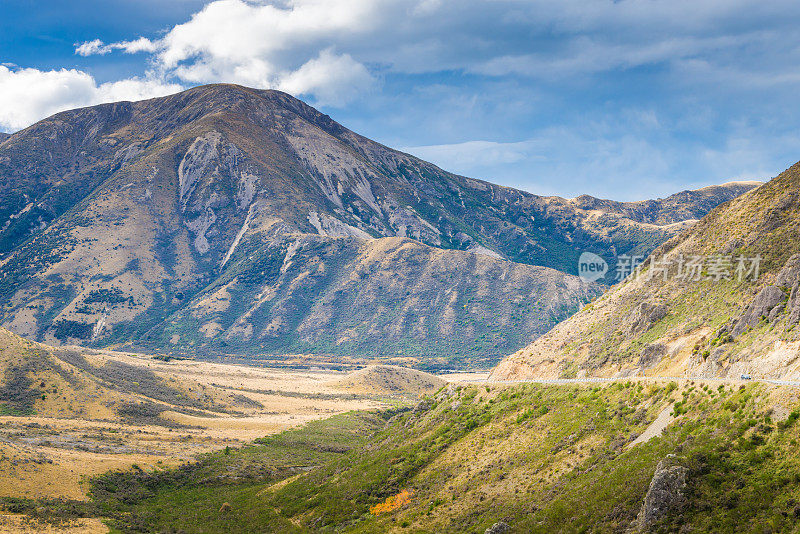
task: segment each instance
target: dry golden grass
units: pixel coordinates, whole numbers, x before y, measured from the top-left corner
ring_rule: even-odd
[[[87,351],[73,346],[93,368],[98,369],[113,361],[151,371],[171,388],[187,398],[207,399],[216,407],[214,412],[193,408],[189,414],[179,403],[172,405],[162,399],[155,401],[140,393],[118,390],[87,372],[59,359],[51,348],[28,342],[0,329],[0,351],[3,367],[18,364],[30,350],[43,350],[51,369],[32,373],[33,383],[46,382],[48,393],[45,399],[36,399],[34,414],[19,416],[0,416],[0,496],[86,499],[85,478],[113,469],[138,466],[175,465],[190,460],[200,453],[238,445],[318,419],[353,410],[377,408],[384,405],[380,399],[341,391],[329,385],[345,375],[337,372],[290,371],[182,360],[165,362],[149,356],[109,351]],[[118,415],[116,410],[122,402],[154,402],[168,409],[147,423],[127,420]],[[56,365],[79,379],[70,384],[54,370]]]
[[[394,366],[384,365],[372,365],[351,373],[345,377],[332,383],[331,386],[341,390],[359,394],[396,395],[416,397],[434,393],[446,384],[445,380],[437,376],[417,370]]]
[[[24,516],[19,515],[5,514],[0,512],[0,532],[7,534],[29,534],[33,533],[40,534],[104,534],[110,531],[99,518],[83,519],[76,520],[67,525],[63,525],[54,526],[39,522],[32,522]]]

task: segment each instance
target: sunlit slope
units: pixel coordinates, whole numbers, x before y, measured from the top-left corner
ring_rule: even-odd
[[[518,379],[536,377],[608,376],[633,374],[738,377],[743,374],[758,377],[800,379],[800,340],[797,325],[800,315],[800,165],[795,165],[768,183],[713,210],[685,234],[674,238],[658,248],[644,265],[641,274],[616,287],[524,349],[506,358],[493,372],[494,379]],[[699,258],[700,269],[689,269],[689,262]],[[677,275],[682,257],[684,278]]]
[[[434,393],[445,385],[446,381],[434,375],[417,370],[394,366],[380,365],[372,365],[350,373],[345,377],[335,382],[332,386],[346,391],[363,394],[391,395],[406,396],[413,398]]]
[[[796,396],[792,391],[766,385],[669,384],[622,382],[604,387],[530,385],[450,388],[380,425],[356,447],[297,477],[252,477],[232,486],[186,472],[111,474],[97,482],[97,500],[110,510],[115,526],[157,531],[169,527],[192,532],[404,532],[481,533],[494,526],[497,532],[673,532],[691,528],[697,531],[734,532],[793,531],[799,524],[797,473],[800,459],[793,444],[800,436]],[[264,447],[239,451],[202,461],[199,472],[229,469],[257,454],[270,456],[272,443],[263,441]],[[668,424],[650,439],[638,440],[666,412]],[[327,445],[337,431],[332,428],[316,442]],[[315,442],[306,436],[303,447]],[[275,447],[285,441],[278,435]]]

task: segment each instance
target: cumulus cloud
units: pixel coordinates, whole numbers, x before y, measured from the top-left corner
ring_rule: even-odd
[[[376,29],[371,23],[380,15],[383,2],[363,0],[298,0],[283,7],[267,4],[256,4],[238,0],[220,0],[208,4],[188,21],[175,26],[161,39],[146,44],[154,54],[153,60],[164,77],[174,76],[188,83],[231,82],[262,88],[279,88],[300,95],[311,95],[319,104],[344,105],[361,91],[370,89],[375,79],[366,66],[348,53],[336,53],[334,44],[343,36],[370,33]],[[131,43],[112,43],[109,47],[127,46],[126,50],[131,50]]]
[[[599,194],[679,180],[717,179],[726,170],[725,159],[745,166],[745,172],[758,173],[792,151],[789,143],[767,143],[764,147],[716,146],[704,152],[701,144],[731,136],[731,116],[746,116],[763,127],[755,135],[788,129],[796,114],[792,105],[800,77],[800,40],[795,29],[800,18],[800,3],[790,0],[668,0],[492,0],[213,0],[192,15],[157,34],[129,36],[130,40],[108,43],[99,38],[75,45],[77,56],[140,53],[151,76],[101,85],[83,71],[53,71],[30,76],[31,90],[18,89],[23,106],[0,103],[0,124],[10,128],[58,109],[103,100],[115,91],[151,96],[166,88],[223,81],[284,90],[318,105],[343,107],[339,117],[392,144],[430,144],[407,149],[450,169],[541,191],[543,182],[556,184],[560,193],[589,191]],[[661,111],[641,120],[622,116],[628,113]],[[366,106],[353,105],[365,91],[374,91]],[[602,125],[608,114],[621,116],[618,124]],[[370,113],[381,116],[382,126],[366,117]],[[52,103],[40,92],[50,88]],[[18,67],[8,67],[7,72],[22,73]]]
[[[112,48],[108,46],[100,39],[96,39],[84,42],[77,46],[75,50],[76,54],[83,56],[98,55],[106,54],[112,51]]]
[[[278,88],[284,91],[295,94],[314,94],[319,105],[342,105],[351,99],[360,91],[367,89],[374,80],[364,65],[354,60],[349,54],[337,55],[328,49],[322,51],[319,56],[306,62],[298,69],[285,75],[280,81]]]
[[[292,0],[284,2],[252,2],[244,0],[215,0],[156,40],[144,38],[107,44],[98,39],[80,44],[75,51],[81,55],[105,54],[117,50],[128,53],[147,52],[165,79],[173,76],[188,83],[233,82],[263,88],[290,88],[298,94],[316,97],[320,103],[341,105],[374,84],[377,72],[420,73],[454,70],[486,76],[516,75],[537,78],[579,75],[700,59],[695,65],[708,65],[710,76],[734,56],[737,61],[762,68],[767,64],[782,63],[769,54],[770,44],[784,40],[800,13],[800,3],[782,0],[767,5],[757,0],[678,0],[667,2],[628,0],[621,2],[586,0],[499,0],[490,3],[455,0]],[[748,51],[748,44],[759,40],[769,45]],[[753,27],[771,28],[765,32],[752,32]]]
[[[132,41],[124,41],[106,44],[100,39],[96,39],[79,44],[75,49],[75,53],[84,57],[94,55],[105,55],[115,50],[119,50],[130,54],[142,52],[155,52],[157,48],[156,44],[145,37],[141,37]]]
[[[13,69],[6,66],[0,66],[0,128],[9,131],[20,129],[57,112],[78,107],[123,100],[136,100],[161,96],[179,91],[181,86],[146,78],[134,78],[100,84],[88,73],[73,69],[65,69],[46,71],[31,68],[21,69]]]

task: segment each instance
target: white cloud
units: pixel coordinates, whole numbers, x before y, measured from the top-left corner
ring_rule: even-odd
[[[310,60],[295,71],[284,76],[279,83],[278,88],[284,91],[294,94],[314,94],[319,105],[342,105],[370,86],[374,80],[364,65],[356,61],[348,54],[336,55],[330,49],[322,51],[318,57]]]
[[[83,42],[75,48],[75,53],[82,56],[101,55],[106,54],[112,51],[112,48],[108,46],[100,39],[93,39],[95,40]]]
[[[586,0],[498,0],[491,2],[453,0],[215,0],[156,40],[145,38],[106,44],[98,39],[80,44],[75,52],[82,55],[106,54],[117,49],[126,53],[147,52],[162,78],[176,77],[187,83],[232,82],[262,88],[286,88],[296,94],[314,97],[318,104],[343,105],[376,82],[376,71],[418,74],[451,70],[487,76],[519,76],[548,79],[567,76],[589,75],[656,64],[675,65],[689,61],[706,62],[709,75],[726,69],[725,63],[733,58],[746,72],[756,69],[776,71],[796,62],[795,54],[771,53],[793,46],[773,46],[786,41],[800,13],[800,3],[782,0],[766,4],[758,0],[676,0],[664,3],[647,0],[606,1]]]
[[[124,41],[108,44],[99,39],[83,42],[75,48],[75,53],[84,57],[94,55],[104,55],[116,50],[120,50],[126,53],[153,52],[157,51],[157,44],[144,37],[141,37],[132,41]]]
[[[342,105],[375,82],[366,66],[346,53],[336,54],[331,44],[343,35],[369,32],[375,29],[371,23],[379,15],[382,2],[362,0],[299,0],[282,7],[254,4],[238,0],[220,0],[207,5],[187,22],[174,27],[161,39],[152,45],[157,49],[154,59],[165,76],[173,75],[190,83],[229,82],[263,88],[280,88],[294,93],[314,96],[318,104]]]
[[[125,41],[109,45],[115,48],[120,49],[127,53],[132,54],[142,52],[155,52],[157,49],[157,44],[144,37],[139,38],[131,41]]]
[[[181,86],[146,78],[134,78],[100,84],[89,74],[80,70],[68,69],[45,71],[30,68],[24,69],[11,69],[5,66],[0,66],[0,128],[11,131],[25,127],[41,119],[57,112],[78,107],[123,100],[136,100],[161,96],[179,91]]]

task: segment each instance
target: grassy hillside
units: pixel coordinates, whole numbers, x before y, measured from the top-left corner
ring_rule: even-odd
[[[351,373],[344,378],[331,385],[336,388],[353,393],[379,395],[403,393],[409,397],[429,395],[440,389],[446,382],[441,378],[431,374],[420,371],[395,366],[379,365],[371,365]]]
[[[85,369],[93,369],[79,353],[55,349],[25,340],[0,327],[0,414],[5,415],[23,416],[35,414],[52,417],[114,417],[114,411],[106,404],[115,404],[121,406],[124,401],[133,401],[133,396],[124,390],[124,384],[120,384],[118,391],[108,388],[92,374],[87,373]],[[70,363],[83,362],[86,366],[84,370]]]
[[[191,380],[171,381],[141,365],[133,365],[96,352],[53,347],[28,341],[0,327],[0,415],[75,418],[110,421],[119,420],[134,424],[175,425],[159,417],[162,412],[171,410],[187,414],[227,413],[235,410],[235,403],[210,388],[199,387]]]
[[[642,276],[629,278],[530,345],[507,358],[494,370],[493,378],[504,379],[537,376],[627,375],[634,374],[738,377],[741,373],[761,377],[796,379],[800,376],[800,331],[797,326],[800,315],[800,255],[800,165],[795,165],[768,183],[713,210],[692,229],[660,246],[643,265]],[[680,259],[686,263],[695,256],[701,258],[702,268],[696,277],[682,278],[676,275]],[[760,257],[758,277],[748,271],[754,257]],[[672,262],[666,281],[663,274],[663,261]],[[742,276],[736,275],[740,257],[744,259]],[[719,258],[726,267],[715,270]]]
[[[257,438],[308,422],[351,410],[406,403],[418,397],[420,384],[414,380],[394,382],[400,389],[357,393],[333,388],[329,383],[342,379],[342,373],[313,371],[295,373],[261,368],[69,348],[55,348],[27,341],[0,328],[0,497],[87,499],[87,478],[115,468],[138,466],[175,466],[201,453],[246,444]],[[311,447],[321,454],[341,449],[334,445],[320,449],[315,436],[308,433]],[[290,451],[283,448],[275,455],[291,458]]]
[[[675,493],[661,516],[648,507],[647,531],[787,532],[798,528],[800,513],[800,457],[795,449],[800,434],[797,392],[760,384],[735,386],[696,382],[692,384],[619,382],[605,387],[577,386],[479,386],[445,389],[406,413],[377,416],[352,414],[281,435],[244,449],[222,451],[181,469],[149,473],[138,471],[111,473],[94,481],[94,504],[122,532],[158,531],[165,528],[186,532],[480,532],[502,520],[515,532],[625,532],[635,527],[655,472],[681,472],[686,484],[669,489]],[[635,441],[666,408],[677,417],[662,434],[644,442]],[[252,457],[262,469],[241,474],[241,466],[252,465]],[[285,467],[322,466],[302,474]]]

